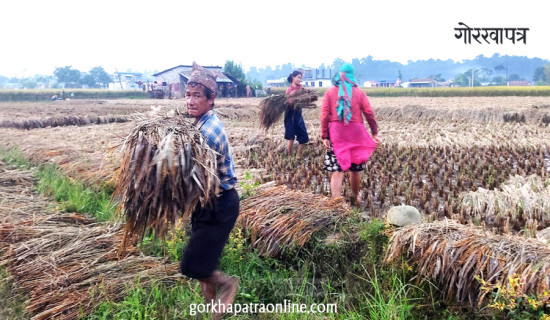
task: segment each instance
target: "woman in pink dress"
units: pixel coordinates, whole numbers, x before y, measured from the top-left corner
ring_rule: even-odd
[[[331,181],[331,195],[332,199],[340,197],[345,172],[350,171],[350,181],[353,197],[351,202],[360,203],[357,197],[361,182],[361,172],[365,169],[367,161],[380,141],[378,134],[377,125],[374,114],[367,96],[357,85],[354,78],[352,65],[345,63],[340,68],[334,79],[334,86],[326,91],[323,98],[321,110],[321,126],[323,143],[327,150],[324,162],[325,170],[332,172]],[[370,128],[372,137],[365,128],[362,115],[364,115]]]

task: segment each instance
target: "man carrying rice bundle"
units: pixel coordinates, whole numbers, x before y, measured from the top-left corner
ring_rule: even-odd
[[[212,299],[216,303],[227,305],[232,303],[238,290],[238,280],[227,276],[222,272],[216,269],[223,249],[239,213],[239,196],[235,189],[236,179],[234,164],[224,127],[219,118],[213,110],[216,86],[215,74],[194,63],[193,70],[186,87],[185,96],[187,102],[188,114],[195,119],[195,124],[205,139],[210,148],[217,152],[217,172],[220,182],[220,192],[212,204],[202,207],[198,205],[193,212],[191,218],[192,232],[190,240],[184,251],[181,263],[181,270],[182,274],[199,280],[202,293],[209,303]],[[221,319],[222,313],[213,314],[213,319]],[[224,311],[223,307],[218,309]]]

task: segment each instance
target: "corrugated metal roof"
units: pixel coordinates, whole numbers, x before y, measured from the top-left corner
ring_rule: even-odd
[[[435,81],[432,79],[427,78],[425,79],[413,79],[409,81],[412,83],[430,83]]]
[[[214,72],[215,75],[216,73],[216,82],[227,82],[232,83],[233,81],[227,77],[224,73],[220,72]]]
[[[190,70],[192,69],[192,65],[178,65],[180,66],[173,67],[162,71],[155,74],[153,74],[153,76],[157,76],[161,74],[178,68],[182,68],[182,70]],[[211,70],[213,69],[217,69],[221,70],[223,68],[219,66],[204,66],[202,67],[213,71],[217,71],[215,70]]]
[[[216,71],[212,72],[216,75],[216,82],[227,83],[233,83],[233,81],[226,76],[226,75],[221,72],[214,72]],[[179,73],[179,75],[183,76],[184,78],[189,79],[191,75],[191,70],[187,70]]]

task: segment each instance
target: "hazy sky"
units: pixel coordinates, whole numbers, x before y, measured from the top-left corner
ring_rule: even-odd
[[[418,0],[346,1],[273,0],[269,1],[198,1],[178,0],[150,1],[102,0],[87,1],[77,0],[4,0],[0,12],[1,41],[0,60],[0,75],[21,77],[37,74],[52,74],[55,68],[70,65],[83,72],[99,65],[109,72],[132,70],[163,70],[182,64],[223,65],[227,59],[239,62],[247,71],[251,66],[262,67],[287,63],[316,67],[322,63],[329,66],[336,57],[349,61],[371,55],[375,59],[405,62],[432,58],[460,60],[471,59],[480,54],[491,57],[494,53],[550,59],[550,2],[546,0],[500,1],[489,0],[431,1]],[[467,45],[454,37],[459,22],[464,22],[470,27],[527,28],[527,44],[506,42],[501,45],[484,43]]]

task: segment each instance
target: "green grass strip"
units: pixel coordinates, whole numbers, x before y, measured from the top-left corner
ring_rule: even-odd
[[[97,89],[66,89],[64,92],[65,98],[72,99],[140,99],[149,98],[149,93],[142,90],[119,90]],[[0,101],[51,101],[52,95],[58,95],[64,89],[32,89],[20,90],[0,89]]]
[[[34,175],[37,179],[37,188],[39,192],[59,203],[59,209],[69,212],[75,212],[89,215],[95,218],[99,221],[106,221],[114,217],[114,208],[110,201],[112,189],[107,187],[93,186],[87,186],[83,182],[73,179],[62,172],[56,164],[33,164],[16,148],[8,150],[0,148],[0,159],[9,164],[17,166],[23,169],[30,169],[34,170]]]
[[[550,96],[550,86],[536,86],[518,87],[496,86],[488,86],[486,87],[446,87],[424,88],[360,88],[370,97],[400,97],[404,96],[421,97],[468,97],[472,96],[481,97],[508,96]],[[285,92],[286,88],[272,88],[272,94],[280,94]],[[317,88],[307,87],[316,91],[320,97],[328,88]]]

